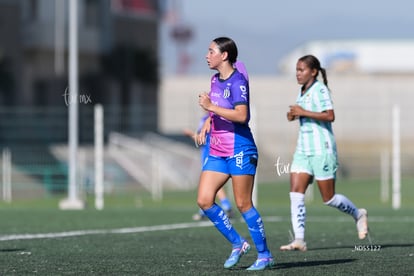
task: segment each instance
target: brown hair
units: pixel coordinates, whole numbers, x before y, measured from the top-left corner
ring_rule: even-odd
[[[230,63],[230,64],[234,64],[236,62],[238,54],[238,50],[236,45],[234,41],[231,39],[227,37],[218,37],[213,40],[217,45],[219,49],[222,53],[225,52],[229,53],[228,54],[228,59]]]
[[[327,78],[326,71],[322,66],[321,68],[320,62],[315,56],[311,55],[306,55],[300,58],[299,57],[299,61],[304,62],[311,70],[316,69],[318,73],[316,74],[315,78],[317,78],[319,73],[320,72],[321,72],[324,84],[328,87],[328,82]]]

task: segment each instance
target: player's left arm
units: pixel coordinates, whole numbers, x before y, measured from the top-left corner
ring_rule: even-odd
[[[336,119],[335,118],[334,110],[332,109],[325,110],[321,112],[314,112],[303,109],[301,106],[297,105],[291,105],[290,108],[289,114],[292,116],[296,117],[297,116],[301,117],[305,117],[320,121],[332,122]]]
[[[196,139],[195,139],[199,146],[200,145],[205,145],[206,143],[207,132],[208,133],[210,133],[211,127],[211,117],[208,117],[204,122],[202,128],[201,128],[199,133],[195,135]]]
[[[324,85],[312,94],[312,99],[313,103],[317,106],[317,110],[307,110],[298,105],[290,106],[290,114],[295,117],[297,116],[302,117],[306,117],[315,120],[327,122],[333,122],[335,119],[335,115],[332,101],[330,93],[328,89]]]
[[[248,94],[248,82],[243,81],[233,83],[232,91],[231,91],[233,102],[234,108],[232,109],[221,107],[216,105],[212,103],[210,99],[206,93],[199,95],[199,105],[207,111],[212,112],[219,116],[236,123],[245,123],[249,120],[248,99],[249,99]]]
[[[209,98],[208,95],[200,95],[200,105],[206,110],[214,113],[219,116],[224,118],[230,121],[238,123],[246,123],[246,122],[248,118],[248,108],[247,104],[239,104],[234,107],[234,109],[222,108],[224,107],[217,106],[212,103]]]

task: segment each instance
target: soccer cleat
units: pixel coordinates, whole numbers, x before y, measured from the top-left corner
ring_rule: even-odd
[[[260,270],[264,270],[267,268],[271,268],[275,265],[274,261],[275,260],[271,257],[267,258],[258,258],[253,265],[252,265],[245,270],[255,271]]]
[[[365,239],[368,233],[368,224],[367,217],[368,217],[366,209],[359,209],[359,217],[356,222],[356,225],[358,233],[359,239]]]
[[[197,213],[193,215],[192,218],[194,221],[198,221],[207,220],[207,217],[205,215],[198,213]]]
[[[282,245],[280,248],[281,251],[291,251],[298,250],[303,252],[307,250],[306,242],[302,240],[295,240],[290,243],[286,245]]]
[[[242,248],[234,248],[231,253],[231,254],[224,264],[224,268],[230,268],[237,264],[242,256],[245,254],[247,254],[251,247],[248,242],[244,241],[241,247]]]

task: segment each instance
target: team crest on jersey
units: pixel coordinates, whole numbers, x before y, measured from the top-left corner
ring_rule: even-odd
[[[230,92],[230,87],[228,86],[224,89],[223,94],[223,98],[229,98],[231,93]]]
[[[298,102],[299,104],[301,103],[303,104],[310,103],[312,99],[311,100],[311,95],[308,93],[306,94],[302,97],[301,98]]]

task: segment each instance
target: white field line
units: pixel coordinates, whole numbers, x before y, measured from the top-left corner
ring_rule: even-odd
[[[148,232],[168,230],[184,229],[188,228],[201,227],[205,227],[212,226],[211,222],[207,221],[203,222],[185,223],[177,224],[161,225],[153,226],[149,226],[126,228],[111,229],[93,230],[84,230],[70,231],[54,233],[30,234],[24,234],[8,235],[0,236],[0,241],[20,240],[31,239],[38,239],[57,238],[79,236],[91,235],[106,234],[124,234],[131,233]]]
[[[0,241],[24,240],[37,239],[42,239],[61,238],[78,236],[110,234],[124,234],[145,232],[162,231],[193,228],[208,227],[212,226],[211,221],[204,221],[202,222],[197,222],[151,226],[147,226],[126,228],[91,230],[81,230],[52,233],[26,234],[17,234],[0,236]],[[393,218],[387,217],[369,217],[369,222],[391,222],[414,223],[414,217],[406,216],[404,217],[397,217]],[[347,216],[342,217],[308,217],[307,222],[349,222],[353,220]],[[269,222],[289,222],[291,218],[278,216],[270,216],[268,217],[263,217],[263,220]]]

